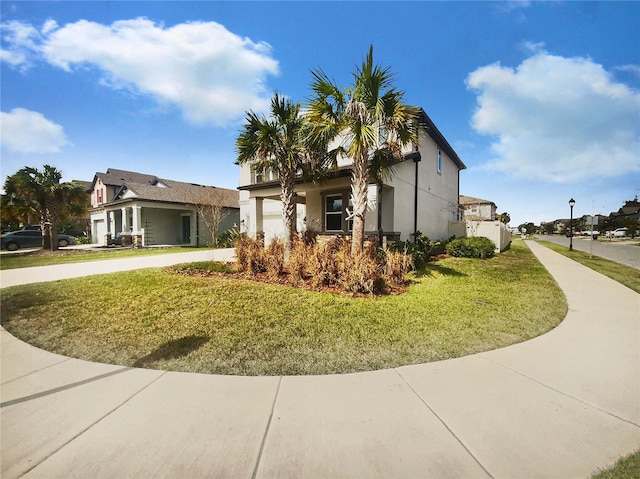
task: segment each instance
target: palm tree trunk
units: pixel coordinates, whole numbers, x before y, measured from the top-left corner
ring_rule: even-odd
[[[364,242],[365,218],[366,213],[368,190],[368,159],[366,155],[362,155],[354,160],[352,174],[352,196],[353,218],[352,241],[351,251],[353,256],[359,255],[363,252]]]
[[[48,232],[49,243],[45,249],[49,249],[52,251],[58,250],[57,230],[60,216],[60,204],[54,199],[46,201],[45,206],[45,222],[48,222]],[[43,237],[45,234],[44,229],[43,231]],[[45,239],[45,244],[47,243],[47,239]]]
[[[285,227],[284,250],[284,261],[288,262],[293,246],[293,240],[296,233],[296,215],[297,203],[296,199],[297,195],[295,191],[295,179],[291,172],[281,173],[281,195],[283,220]]]

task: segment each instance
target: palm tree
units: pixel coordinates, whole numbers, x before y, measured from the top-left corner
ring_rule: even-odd
[[[389,69],[373,64],[373,45],[366,58],[354,73],[354,85],[348,89],[342,89],[321,70],[312,72],[314,79],[312,85],[313,96],[309,103],[307,115],[314,137],[327,143],[339,138],[343,141],[329,153],[345,155],[352,159],[351,194],[353,227],[352,254],[360,254],[363,248],[366,207],[370,177],[379,184],[392,172],[392,167],[402,159],[404,146],[417,143],[417,108],[403,104],[403,92],[393,87],[394,76]]]
[[[88,203],[88,196],[80,184],[72,182],[61,183],[62,173],[54,167],[44,164],[42,171],[32,167],[25,167],[7,178],[4,187],[6,193],[11,199],[9,203],[13,202],[22,211],[34,211],[39,214],[43,235],[45,249],[49,249],[53,251],[58,249],[57,230],[61,220],[69,216],[80,214],[86,210]]]
[[[304,118],[300,113],[300,105],[275,93],[271,101],[270,118],[258,115],[251,111],[247,112],[246,121],[236,141],[237,161],[239,165],[250,164],[253,170],[259,172],[271,171],[278,176],[281,189],[282,214],[286,232],[284,241],[285,261],[289,258],[296,230],[295,215],[297,204],[295,186],[296,177],[302,173],[305,177],[312,176],[322,170],[326,155],[326,146],[319,140],[313,143],[307,133],[308,127]]]

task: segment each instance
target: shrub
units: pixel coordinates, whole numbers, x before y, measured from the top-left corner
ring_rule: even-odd
[[[220,248],[230,248],[234,246],[236,239],[243,235],[246,235],[246,233],[240,233],[237,229],[235,225],[232,229],[225,231],[219,235],[215,244],[211,245]]]
[[[292,249],[287,265],[292,279],[296,283],[304,280],[307,275],[307,269],[310,259],[311,253],[311,249],[301,238],[295,237]]]
[[[263,264],[268,275],[273,278],[277,277],[283,273],[284,269],[284,246],[282,241],[278,239],[273,239],[270,243],[266,250],[263,251]]]
[[[393,252],[401,252],[410,255],[412,260],[412,268],[419,269],[422,267],[434,256],[445,253],[447,244],[456,237],[452,237],[448,240],[432,241],[427,237],[422,235],[423,234],[419,231],[411,235],[414,237],[413,241],[402,241],[394,242],[389,245],[389,250]]]
[[[237,260],[236,264],[239,271],[246,273],[250,273],[254,274],[266,272],[264,248],[264,243],[262,239],[253,239],[242,233],[236,240],[234,244],[236,249],[236,256]]]
[[[403,285],[406,281],[406,276],[412,267],[412,257],[405,252],[402,252],[383,250],[382,258],[383,276],[389,282],[396,285]]]
[[[391,285],[403,285],[411,265],[411,257],[404,252],[399,252],[379,249],[372,243],[360,255],[352,256],[350,242],[340,237],[334,237],[324,242],[306,243],[304,238],[298,236],[294,242],[290,257],[286,265],[291,281],[295,283],[306,281],[315,288],[330,287],[338,287],[347,292],[370,295],[383,292]],[[265,273],[273,279],[285,273],[284,248],[282,241],[273,240],[265,251],[262,239],[254,240],[241,234],[235,241],[237,270],[249,274]]]
[[[494,256],[496,247],[493,241],[485,237],[471,237],[467,238],[461,238],[453,240],[447,245],[446,250],[451,256],[473,258],[490,258]]]

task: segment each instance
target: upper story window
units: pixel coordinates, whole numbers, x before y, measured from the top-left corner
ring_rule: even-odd
[[[442,163],[441,152],[442,151],[438,150],[437,157],[437,172],[440,173],[441,173],[442,169]]]
[[[98,206],[104,202],[103,190],[104,189],[100,188],[96,190],[96,202]]]
[[[269,169],[261,170],[256,169],[252,169],[252,183],[255,184],[271,181],[278,181],[279,177],[277,173]]]

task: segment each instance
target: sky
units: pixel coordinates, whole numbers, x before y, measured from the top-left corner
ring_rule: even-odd
[[[311,71],[321,69],[343,86],[351,85],[352,74],[373,44],[375,62],[390,68],[407,104],[423,107],[468,168],[460,173],[460,194],[491,200],[511,216],[511,226],[569,217],[569,198],[575,198],[574,218],[587,214],[609,214],[640,193],[640,2],[425,2],[360,2],[109,1],[35,2],[3,0],[0,4],[0,175],[3,179],[25,166],[53,165],[63,173],[63,180],[93,180],[94,174],[114,167],[176,180],[236,189],[240,177],[234,145],[247,111],[265,112],[274,91],[303,103],[310,98]]]

